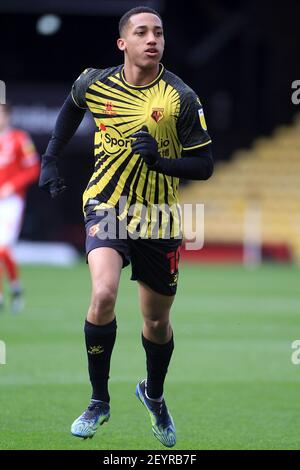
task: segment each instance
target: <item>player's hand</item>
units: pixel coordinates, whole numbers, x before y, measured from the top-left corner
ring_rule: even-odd
[[[57,161],[56,157],[44,155],[42,157],[41,171],[39,181],[39,187],[44,190],[50,194],[53,199],[63,192],[66,188],[64,181],[59,175],[57,165]]]
[[[158,145],[157,141],[153,138],[149,132],[147,127],[143,126],[141,130],[132,134],[131,138],[132,137],[136,139],[131,145],[133,152],[140,155],[150,169],[155,169],[160,158],[158,150]]]

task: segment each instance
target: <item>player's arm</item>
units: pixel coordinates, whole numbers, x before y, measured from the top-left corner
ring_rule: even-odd
[[[181,151],[181,158],[177,159],[169,159],[160,157],[158,150],[158,145],[156,140],[149,134],[148,130],[145,125],[142,130],[132,135],[136,139],[132,146],[132,150],[143,158],[149,169],[171,176],[193,180],[206,180],[212,175],[214,166],[210,142],[203,146],[200,143],[199,147]]]
[[[181,152],[181,159],[172,159],[160,158],[157,171],[165,174],[171,176],[193,180],[207,180],[212,176],[214,168],[213,156],[212,155],[211,144],[206,145],[208,146]]]

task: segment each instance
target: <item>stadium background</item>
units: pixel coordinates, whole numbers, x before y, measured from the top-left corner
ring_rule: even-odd
[[[300,142],[299,105],[292,102],[292,83],[300,77],[298,54],[300,5],[290,0],[283,5],[268,1],[189,1],[174,8],[174,1],[143,1],[163,14],[166,39],[165,66],[184,79],[200,95],[213,143],[216,173],[208,183],[182,183],[182,201],[205,203],[206,245],[197,255],[186,253],[189,262],[182,265],[179,293],[174,308],[177,350],[171,370],[167,394],[179,431],[179,449],[253,448],[299,448],[299,367],[291,362],[292,342],[299,338],[300,310],[299,277],[300,201],[299,196]],[[143,412],[131,398],[136,380],[143,376],[143,352],[139,344],[140,325],[135,285],[129,282],[128,269],[123,276],[117,310],[119,314],[119,343],[114,354],[111,385],[115,409],[112,423],[90,443],[75,442],[68,434],[69,423],[85,406],[89,391],[86,372],[81,327],[89,296],[89,280],[86,266],[80,261],[67,268],[23,264],[22,270],[28,304],[22,316],[12,317],[7,311],[0,315],[0,338],[7,343],[7,364],[0,367],[1,390],[0,398],[3,415],[0,449],[40,448],[157,449],[161,447],[152,440]],[[85,67],[105,67],[120,63],[122,58],[115,45],[118,19],[123,12],[141,3],[134,1],[29,1],[11,1],[1,1],[1,50],[0,79],[6,82],[8,100],[13,106],[13,124],[30,131],[40,154],[44,151],[59,109],[73,82]],[[36,242],[66,242],[82,254],[84,239],[81,209],[81,194],[92,171],[92,126],[87,118],[66,150],[60,166],[69,188],[59,200],[52,201],[35,186],[30,189],[21,240]],[[58,32],[43,36],[37,30],[37,23],[43,14],[57,14],[61,21]]]

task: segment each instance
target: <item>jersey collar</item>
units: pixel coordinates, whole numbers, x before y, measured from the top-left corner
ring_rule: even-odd
[[[156,78],[151,82],[145,85],[140,86],[136,86],[131,84],[126,81],[124,74],[124,66],[122,66],[121,73],[121,79],[126,86],[133,89],[139,89],[137,90],[147,89],[155,85],[161,78],[165,70],[165,69],[162,63],[160,63],[159,66],[159,72]]]

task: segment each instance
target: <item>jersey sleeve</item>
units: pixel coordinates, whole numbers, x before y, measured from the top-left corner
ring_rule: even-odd
[[[184,151],[195,149],[211,143],[211,139],[208,133],[202,105],[199,99],[193,90],[189,89],[181,96],[180,110],[177,125],[177,130],[179,139]]]
[[[35,165],[39,162],[38,155],[37,151],[33,142],[29,135],[29,134],[24,131],[20,131],[19,134],[19,142],[21,153],[21,163],[23,167],[30,167]]]
[[[92,68],[88,68],[83,71],[72,85],[71,94],[73,100],[78,107],[83,109],[87,109],[88,107],[86,103],[86,97],[85,99],[86,92],[90,84],[92,83],[96,70]]]

